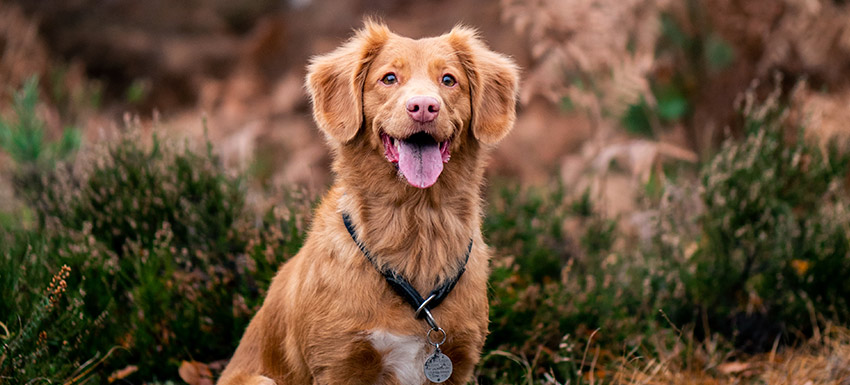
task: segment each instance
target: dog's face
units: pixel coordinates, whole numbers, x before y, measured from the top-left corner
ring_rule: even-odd
[[[427,188],[435,183],[443,169],[443,164],[450,161],[452,139],[459,135],[471,116],[469,85],[468,78],[454,51],[445,39],[435,38],[415,41],[410,39],[393,37],[375,58],[366,77],[363,94],[364,116],[367,122],[371,122],[372,138],[381,138],[381,147],[388,162],[397,164],[400,172],[407,182],[416,187]]]
[[[511,60],[487,49],[471,29],[456,28],[444,36],[415,40],[393,34],[385,26],[367,22],[366,27],[347,43],[332,53],[316,58],[308,69],[307,85],[313,101],[315,119],[333,144],[345,146],[359,135],[364,135],[373,155],[385,159],[386,167],[394,167],[411,186],[427,188],[435,184],[454,151],[462,151],[468,139],[492,145],[506,135],[513,125],[517,87],[517,69]]]

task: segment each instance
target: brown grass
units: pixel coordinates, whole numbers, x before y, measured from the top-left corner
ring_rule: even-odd
[[[613,376],[613,383],[662,385],[673,384],[715,384],[719,385],[748,383],[778,385],[819,385],[834,384],[845,385],[850,384],[850,330],[842,327],[831,327],[798,348],[782,348],[774,347],[773,351],[759,355],[728,360],[713,366],[706,362],[704,353],[709,350],[712,342],[704,342],[698,345],[694,354],[684,360],[676,356],[658,359],[643,360],[637,359],[622,366]]]

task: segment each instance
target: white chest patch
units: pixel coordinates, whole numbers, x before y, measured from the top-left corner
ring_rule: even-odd
[[[425,343],[423,339],[412,336],[405,336],[393,334],[383,330],[374,330],[370,332],[368,339],[376,350],[381,353],[383,357],[382,362],[384,370],[394,373],[400,384],[405,385],[420,385],[426,382],[424,374],[425,350]]]

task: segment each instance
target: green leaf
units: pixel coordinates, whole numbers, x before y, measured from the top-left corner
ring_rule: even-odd
[[[574,111],[576,106],[575,105],[574,101],[569,97],[568,96],[564,96],[561,100],[561,102],[560,106],[562,110],[567,111]]]
[[[712,71],[720,71],[729,67],[735,61],[735,53],[733,47],[722,38],[712,33],[705,41],[705,59],[708,66]]]
[[[689,107],[689,103],[681,89],[674,84],[666,84],[655,87],[654,91],[657,101],[656,112],[659,117],[667,121],[676,121],[682,118],[688,111]]]
[[[650,110],[645,101],[642,98],[639,103],[630,105],[621,120],[622,123],[629,133],[653,137],[653,132],[649,116]]]
[[[688,109],[688,103],[686,99],[682,97],[674,97],[667,99],[659,99],[657,108],[658,114],[662,119],[673,121],[678,120],[686,114]]]
[[[125,98],[128,103],[132,104],[136,104],[141,102],[148,96],[149,92],[149,88],[148,84],[145,80],[139,79],[135,79],[132,83],[125,91]]]
[[[9,142],[11,141],[11,133],[9,125],[5,121],[1,115],[0,117],[0,148],[5,149],[9,146]]]
[[[683,49],[687,49],[691,44],[691,40],[689,36],[687,36],[678,23],[670,14],[663,14],[661,18],[662,36],[669,40],[674,46]]]
[[[68,157],[80,147],[81,139],[81,132],[73,127],[66,127],[63,131],[62,136],[58,142],[54,145],[54,155],[59,159],[63,159]]]
[[[664,192],[664,186],[662,180],[654,168],[650,172],[649,178],[644,186],[644,194],[650,199],[654,202],[656,202],[660,200]]]
[[[15,120],[0,116],[0,147],[7,152],[18,165],[27,165],[52,166],[55,162],[71,155],[80,146],[81,136],[76,129],[68,127],[63,130],[61,138],[55,142],[48,141],[45,137],[45,122],[38,117],[36,110],[39,100],[38,76],[32,76],[26,81],[21,89],[13,94],[13,109],[15,116]]]

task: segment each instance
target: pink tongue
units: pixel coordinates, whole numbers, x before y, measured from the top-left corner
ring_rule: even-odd
[[[399,158],[398,162],[400,170],[410,184],[419,188],[426,188],[432,186],[436,181],[443,169],[443,162],[438,143],[431,141],[418,141],[414,142],[399,140]]]

